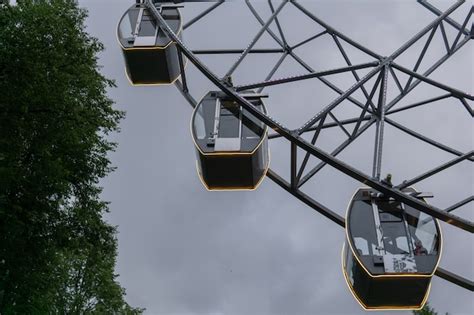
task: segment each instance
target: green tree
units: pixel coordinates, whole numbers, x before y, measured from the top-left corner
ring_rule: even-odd
[[[430,307],[429,303],[426,303],[424,307],[420,310],[416,311],[413,311],[413,314],[416,315],[438,315],[434,308]],[[449,315],[447,312],[446,315]]]
[[[117,251],[116,229],[105,222],[103,216],[108,210],[108,204],[100,199],[101,189],[97,182],[112,170],[107,155],[116,145],[107,140],[107,134],[117,131],[123,113],[112,108],[113,102],[107,96],[107,89],[115,84],[100,74],[97,57],[104,46],[86,32],[84,24],[86,13],[74,0],[19,0],[14,7],[4,0],[0,8],[0,314],[87,314],[91,313],[110,314],[138,314],[143,310],[130,307],[124,300],[125,293],[114,273]]]

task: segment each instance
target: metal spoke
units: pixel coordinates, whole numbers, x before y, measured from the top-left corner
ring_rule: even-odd
[[[288,54],[297,62],[310,73],[312,73],[316,71],[305,62],[297,55],[296,55],[292,49],[289,50],[287,50]],[[330,82],[324,78],[318,78],[318,80],[325,84],[325,85],[329,87],[334,91],[341,95],[343,91]],[[251,4],[248,0],[246,3],[252,13],[257,20],[261,25],[264,25],[264,21],[261,18],[258,13]],[[287,49],[281,40],[276,36],[272,30],[268,28],[266,31],[281,47]],[[363,104],[354,98],[349,96],[347,99],[358,107],[363,108]]]
[[[437,97],[431,98],[427,100],[419,102],[392,110],[386,112],[386,115],[390,115],[395,113],[404,111],[410,109],[427,104],[428,104],[444,99],[451,97],[452,95],[453,94],[449,93]]]
[[[472,100],[474,100],[474,96],[450,87],[431,79],[425,76],[412,71],[406,68],[395,63],[392,63],[392,66],[398,70],[418,79],[424,82],[437,87],[451,93],[453,96],[466,98]]]
[[[460,201],[453,205],[445,209],[445,211],[450,212],[455,210],[469,203],[474,201],[474,195],[471,195],[465,199]]]
[[[424,0],[417,0],[418,2],[419,3],[436,15],[438,16],[442,14],[442,11],[441,11],[429,3],[428,1]],[[460,25],[455,21],[449,17],[446,17],[444,20],[458,30],[462,30],[463,34],[468,35],[469,35],[469,30],[465,29],[462,29]]]
[[[461,28],[458,33],[451,47],[451,50],[453,50],[460,38],[462,33],[463,33],[462,31],[466,26],[473,12],[473,7],[471,7],[471,9],[467,16],[466,17]],[[467,35],[466,35],[466,36],[470,37]]]
[[[297,178],[297,182],[299,183],[301,179],[301,177],[305,169],[310,156],[309,152],[306,152],[304,159],[302,163],[298,172]],[[315,144],[319,136],[322,129],[323,129],[323,125],[326,118],[327,117],[323,117],[320,121],[320,122],[317,129],[316,129],[312,139],[311,142],[312,145],[316,145]]]
[[[461,43],[457,45],[455,49],[449,54],[447,54],[441,58],[436,62],[427,70],[422,74],[425,77],[427,77],[451,57],[463,46],[470,40],[466,37]],[[388,104],[386,105],[386,109],[389,110],[394,106],[406,96],[419,85],[422,81],[420,80],[415,80],[410,86],[405,92],[406,93],[401,93],[396,97]]]
[[[352,143],[372,125],[376,120],[373,116],[368,122],[358,129],[357,133],[351,137],[352,138],[346,140],[341,144],[334,150],[331,152],[331,156],[335,157],[341,152],[348,146]],[[324,161],[322,161],[302,178],[299,183],[299,188],[303,185],[310,179],[318,173],[322,168],[328,164]]]
[[[435,27],[450,14],[454,11],[466,1],[464,0],[459,0],[447,10],[443,13],[436,19],[420,31],[414,36],[404,44],[391,55],[390,55],[389,59],[395,59],[399,56],[405,51],[409,48],[417,41],[422,37],[434,27]]]
[[[410,180],[405,181],[401,184],[397,186],[397,188],[402,189],[410,186],[418,182],[428,178],[454,165],[458,164],[458,163],[474,156],[474,151],[471,151],[461,156],[441,165],[416,177]]]
[[[454,155],[461,156],[463,155],[463,153],[448,146],[440,143],[427,137],[420,134],[394,121],[386,117],[385,120],[386,122],[400,130],[420,140],[425,142],[446,152],[450,153]],[[471,161],[474,161],[474,159],[470,158],[467,158]]]
[[[333,34],[332,37],[348,66],[352,66],[352,64],[349,58],[342,45],[338,39],[336,35]],[[364,86],[365,85],[361,85],[361,90],[368,101],[373,110],[376,111],[375,106],[372,102],[367,91]],[[352,73],[357,83],[360,81],[360,78],[355,70],[351,70]]]
[[[246,50],[242,49],[209,49],[205,50],[193,50],[192,52],[197,55],[202,54],[212,55],[217,54],[241,54]],[[259,54],[278,53],[285,53],[285,50],[278,48],[268,48],[266,49],[252,49],[247,53],[252,54]]]
[[[373,170],[372,177],[376,178],[380,180],[381,169],[382,159],[383,141],[384,133],[385,109],[386,97],[387,89],[388,67],[386,64],[382,72],[382,80],[380,86],[379,93],[379,97],[377,109],[376,134],[375,140],[374,157]]]
[[[340,122],[332,112],[329,112],[328,114],[336,123],[340,128],[347,136],[349,139],[351,136],[351,135],[347,130]]]
[[[278,17],[275,17],[275,22],[277,26],[279,32],[282,40],[285,46],[289,45],[288,44],[282,29],[279,21]],[[268,0],[268,3],[272,13],[273,15],[275,12],[275,10],[273,5],[272,0]]]
[[[459,98],[459,99],[463,105],[469,113],[472,116],[470,117],[474,117],[474,111],[470,105],[469,105],[465,99],[466,98]]]
[[[307,74],[271,80],[267,80],[262,82],[245,85],[235,87],[237,91],[242,91],[256,88],[260,87],[264,87],[288,83],[315,78],[319,78],[325,76],[352,71],[355,69],[363,69],[376,66],[379,64],[376,62],[371,62],[373,63],[368,63],[352,66],[335,69],[324,71],[314,72]]]
[[[307,39],[302,41],[295,45],[291,47],[291,50],[293,50],[308,43],[317,38],[328,33],[327,30],[325,30],[315,35],[310,37]]]
[[[184,31],[185,30],[189,27],[195,23],[200,20],[211,12],[213,11],[223,3],[226,2],[223,0],[218,0],[220,1],[216,3],[198,15],[192,19],[187,23],[183,26]]]
[[[298,2],[296,0],[292,0],[292,4],[302,12],[318,24],[327,30],[329,34],[333,34],[336,35],[354,47],[376,59],[381,60],[382,56],[372,51],[346,36],[327,24],[323,21],[317,17],[305,8]]]
[[[279,68],[285,59],[288,55],[288,54],[286,51],[280,58],[267,76],[265,80],[266,81],[270,80]],[[258,93],[261,93],[264,89],[266,87],[262,87],[258,89]]]
[[[393,69],[390,65],[389,69],[392,76],[399,90],[402,95],[406,93],[402,87],[400,82],[398,78],[393,70]]]
[[[446,50],[448,54],[452,51],[451,50],[449,46],[449,41],[448,43],[447,35],[445,30],[443,21],[440,22],[440,27],[443,39],[443,41],[445,45]]]
[[[382,78],[383,74],[381,71],[380,73],[374,84],[370,94],[362,112],[353,130],[352,137],[354,137],[357,133],[362,122],[365,117],[365,112],[366,114],[369,104],[369,100],[372,100],[373,96],[374,96],[380,81]]]
[[[358,82],[351,87],[342,94],[317,114],[314,116],[301,127],[299,128],[298,133],[301,134],[309,128],[321,118],[322,116],[327,114],[354,92],[363,84],[373,77],[373,76],[377,74],[384,65],[385,64],[380,64],[372,70]]]
[[[225,76],[226,78],[231,76],[253,47],[268,28],[273,21],[286,4],[287,4],[288,0],[284,0],[277,9],[262,27],[252,40],[251,42],[238,59],[231,67]]]
[[[415,72],[417,71],[423,59],[437,29],[438,25],[436,25],[432,30],[429,36],[428,37],[426,42],[414,67],[412,71]],[[413,75],[412,77],[411,75],[407,82],[404,89],[405,90],[409,87],[413,79]]]

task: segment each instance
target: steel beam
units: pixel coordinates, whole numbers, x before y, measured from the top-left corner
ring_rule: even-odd
[[[387,89],[388,69],[388,65],[385,65],[382,71],[382,80],[380,85],[378,102],[377,109],[376,136],[375,137],[374,160],[372,177],[376,178],[380,181],[381,171],[382,157],[384,130],[385,112],[385,108]]]
[[[398,123],[393,120],[386,117],[385,121],[394,127],[418,139],[427,143],[444,151],[452,154],[457,156],[461,156],[465,154],[448,146],[429,138],[402,125]],[[474,161],[474,159],[470,158],[467,158],[471,161]]]
[[[272,69],[269,73],[265,79],[265,81],[266,81],[270,80],[279,68],[285,59],[288,55],[288,52],[285,52],[280,58]],[[260,93],[264,90],[265,87],[262,87],[257,90],[259,94]]]
[[[246,50],[242,49],[208,49],[204,50],[193,50],[192,52],[197,55],[204,54],[210,55],[221,54],[241,54]],[[258,54],[277,53],[285,53],[285,50],[280,48],[267,48],[265,49],[252,49],[247,53],[252,54]]]
[[[372,62],[351,66],[334,69],[306,74],[277,79],[272,80],[268,80],[261,82],[244,85],[238,86],[236,88],[237,91],[242,91],[256,88],[265,87],[287,83],[293,82],[326,76],[345,72],[377,66],[379,62]]]
[[[441,11],[434,6],[429,3],[428,1],[424,0],[417,0],[418,4],[419,3],[436,15],[439,16],[442,14],[442,11]],[[469,35],[469,30],[465,29],[464,30],[462,29],[460,24],[448,17],[444,19],[447,23],[451,25],[459,31],[460,30],[462,30],[465,35]]]
[[[452,52],[442,57],[436,62],[428,69],[422,74],[425,77],[429,76],[434,71],[445,62],[452,56],[463,46],[469,41],[469,38],[466,38],[460,42]],[[416,80],[416,81],[412,83],[404,93],[401,93],[386,105],[386,110],[388,111],[407,95],[423,81],[420,80]],[[392,72],[394,74],[393,69]]]
[[[236,69],[244,59],[263,34],[268,28],[273,21],[277,16],[279,13],[288,2],[290,0],[284,0],[277,9],[271,16],[264,25],[263,25],[259,31],[248,46],[242,53],[239,57],[237,61],[234,63],[226,74],[225,77],[230,77]]]
[[[322,116],[327,114],[364,84],[380,71],[384,66],[383,62],[377,66],[361,79],[360,81],[353,85],[347,90],[319,112],[308,121],[304,125],[298,129],[298,133],[301,134],[304,132],[320,119]]]
[[[429,78],[425,76],[412,71],[402,66],[395,63],[392,63],[392,67],[412,77],[414,77],[418,79],[419,80],[439,88],[451,93],[453,96],[466,98],[470,100],[474,100],[474,96],[471,95],[453,88]]]
[[[433,27],[431,32],[427,39],[423,48],[420,54],[412,71],[415,72],[417,71],[423,59],[432,40],[434,35],[435,34],[439,24],[438,24],[434,27]],[[413,76],[410,76],[405,86],[404,90],[408,88],[410,86],[412,79],[413,81]],[[442,22],[441,20],[440,24]]]
[[[415,35],[392,54],[387,58],[394,60],[414,44],[417,41],[433,28],[435,27],[450,14],[454,11],[466,1],[464,0],[459,0],[440,15],[433,21]]]
[[[399,112],[414,108],[420,106],[427,104],[428,104],[441,100],[451,97],[453,95],[450,93],[439,96],[431,98],[424,101],[414,103],[406,106],[391,110],[387,112],[386,111],[386,115],[390,115]]]
[[[329,34],[333,34],[336,35],[354,47],[367,54],[373,57],[373,58],[381,60],[383,57],[380,55],[367,48],[348,37],[338,31],[317,17],[305,8],[295,0],[291,3],[296,7],[302,12],[318,24],[327,30]]]
[[[461,207],[470,202],[474,201],[474,196],[472,195],[461,201],[445,209],[445,211],[450,212],[455,210]]]
[[[195,23],[200,20],[208,14],[213,11],[223,3],[226,1],[222,0],[219,0],[219,1],[192,19],[183,26],[184,31],[185,30],[189,27]]]
[[[403,189],[412,185],[418,182],[428,178],[444,170],[465,160],[465,159],[472,158],[474,155],[474,151],[471,151],[467,153],[450,161],[439,166],[420,175],[410,180],[405,181],[401,184],[396,187],[399,189]]]
[[[294,52],[291,48],[287,51],[290,56],[304,68],[311,73],[316,71],[306,63],[299,57]],[[318,80],[339,94],[343,94],[343,91],[330,82],[321,76]],[[260,24],[263,26],[264,22],[250,3],[251,2],[246,2],[250,10]],[[287,49],[284,45],[282,41],[270,30],[272,29],[267,29],[268,34],[279,44],[282,48]],[[350,96],[347,99],[358,107],[363,108],[363,104],[357,100]]]
[[[325,30],[300,42],[291,47],[291,50],[293,50],[308,43],[317,38],[326,34],[328,34],[327,30]]]
[[[289,46],[288,45],[286,38],[284,34],[278,18],[276,15],[275,20],[275,22],[277,26],[278,30],[280,34],[280,36],[285,46]],[[272,13],[273,14],[275,13],[275,9],[273,5],[272,0],[268,0],[268,3]]]
[[[440,267],[439,266],[435,272],[435,275],[439,276],[441,278],[459,286],[469,290],[470,291],[474,291],[474,282],[468,279],[451,272]]]

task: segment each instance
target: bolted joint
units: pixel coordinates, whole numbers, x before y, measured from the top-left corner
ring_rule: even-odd
[[[391,65],[393,62],[394,61],[392,57],[382,56],[381,56],[379,60],[379,64],[382,65]]]

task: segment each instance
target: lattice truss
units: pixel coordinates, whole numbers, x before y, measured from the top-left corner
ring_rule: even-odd
[[[330,26],[296,0],[268,1],[269,17],[264,18],[249,0],[244,2],[261,27],[245,49],[220,49],[194,50],[189,48],[166,24],[159,11],[159,5],[146,0],[148,6],[164,31],[179,46],[181,78],[174,83],[192,107],[196,106],[199,95],[192,95],[186,74],[185,59],[201,72],[207,79],[272,129],[269,139],[287,140],[290,148],[289,179],[269,168],[267,176],[284,189],[300,200],[340,226],[345,227],[345,219],[302,189],[307,182],[317,176],[327,166],[381,192],[458,228],[460,233],[474,233],[474,223],[456,215],[452,211],[473,202],[472,187],[460,187],[467,197],[444,209],[424,203],[400,190],[443,172],[462,162],[467,163],[474,161],[474,151],[462,152],[425,134],[411,129],[393,118],[394,114],[404,112],[419,115],[418,108],[431,106],[437,102],[454,102],[470,120],[474,115],[473,104],[474,96],[428,77],[474,38],[472,4],[460,24],[450,15],[465,4],[465,0],[459,0],[443,12],[425,0],[418,0],[419,4],[433,13],[433,20],[389,56],[383,56],[362,45]],[[239,96],[239,92],[250,90],[262,92],[268,87],[278,87],[285,90],[286,84],[308,80],[318,80],[337,95],[329,104],[323,106],[304,123],[296,128],[289,128],[270,116],[259,112],[247,101]],[[384,132],[388,125],[415,139],[450,155],[451,159],[428,170],[391,187],[382,183],[382,160],[384,144]],[[296,52],[299,48],[324,38],[334,43],[346,65],[333,69],[314,69]],[[279,55],[276,63],[263,81],[247,83],[233,82],[232,76],[247,57],[254,55]],[[373,151],[371,175],[339,159],[338,155],[371,129],[375,129],[375,140],[365,150]],[[278,15],[288,6],[293,6],[303,16],[310,19],[319,31],[304,40],[294,43],[288,38]],[[202,55],[230,55],[239,56],[223,76],[217,76],[200,59]],[[338,128],[345,137],[329,152],[322,150],[317,144],[323,132]],[[441,268],[438,268],[435,275],[474,292],[474,283],[470,280]],[[183,25],[184,30],[199,22],[226,2],[221,0],[211,4],[201,4],[206,9]],[[432,97],[401,106],[400,105],[418,86],[429,86]],[[276,79],[275,74],[288,58],[300,66],[295,72],[300,74]],[[353,85],[343,88],[331,82],[331,76],[344,74],[352,76]],[[409,49],[418,50],[416,59],[411,62],[412,66],[401,66],[401,56]],[[269,36],[279,48],[256,48],[263,35]],[[430,50],[441,51],[433,38],[438,38],[442,44],[441,54],[433,61],[426,62],[426,57]],[[370,62],[354,63],[348,50],[361,52]],[[356,115],[350,118],[339,118],[341,106],[351,106]],[[472,137],[472,128],[459,137]]]

